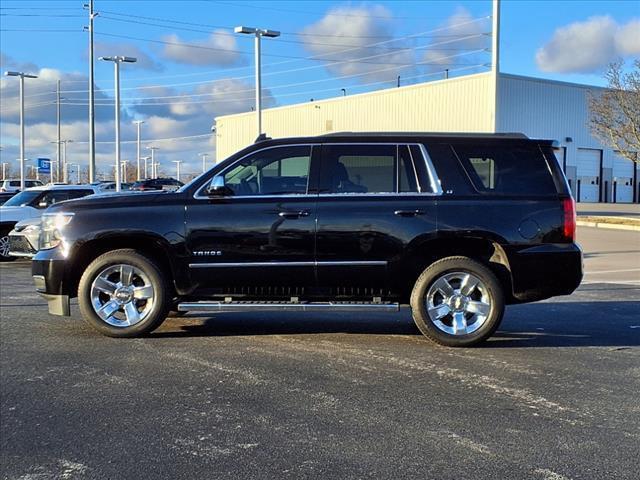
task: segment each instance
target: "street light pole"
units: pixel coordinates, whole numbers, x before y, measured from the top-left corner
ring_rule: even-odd
[[[61,86],[61,82],[59,79],[57,82],[56,110],[57,112],[57,147],[56,151],[57,157],[57,179],[59,182],[59,168],[61,157],[61,102],[60,92]]]
[[[158,147],[150,146],[149,146],[145,148],[151,151],[151,167],[152,171],[151,174],[152,178],[156,178],[155,171],[156,173],[155,166],[155,157],[154,155],[155,151],[159,149]],[[147,171],[145,169],[145,177],[146,175]]]
[[[149,156],[144,156],[146,157],[142,157],[142,159],[144,162],[144,179],[147,179],[148,177],[147,173],[148,171],[148,163],[146,162],[152,158]]]
[[[63,146],[63,156],[62,167],[63,183],[68,183],[68,175],[67,152],[67,144],[69,143],[73,143],[73,140],[62,140],[61,142]],[[59,165],[58,168],[60,168]]]
[[[116,186],[116,192],[121,192],[120,160],[120,76],[119,71],[120,67],[120,63],[134,63],[138,60],[134,57],[118,56],[113,56],[109,57],[100,57],[101,60],[114,62],[115,103],[115,137],[116,159],[116,176],[115,180]]]
[[[89,183],[94,183],[96,174],[95,149],[95,125],[94,76],[94,18],[99,14],[94,12],[94,0],[90,0],[85,6],[89,11],[89,98]]]
[[[210,154],[206,153],[202,153],[198,154],[202,157],[202,172],[205,173],[206,171],[206,157]]]
[[[2,180],[4,181],[6,178],[6,166],[9,164],[6,162],[2,162]]]
[[[35,75],[27,74],[23,72],[7,71],[4,76],[18,76],[20,79],[19,87],[20,95],[20,162],[19,160],[20,168],[20,189],[22,192],[25,188],[25,135],[24,112],[24,78],[39,78]]]
[[[179,160],[175,160],[172,162],[176,164],[176,168],[177,180],[180,181],[180,166],[183,161]]]
[[[234,29],[234,33],[247,34],[253,34],[255,37],[255,45],[254,49],[255,59],[255,77],[256,117],[258,137],[262,134],[262,121],[261,114],[262,104],[261,81],[261,37],[274,38],[280,36],[280,32],[272,30],[241,26],[239,26]]]
[[[137,169],[136,180],[139,181],[141,180],[141,124],[146,122],[139,120],[133,122],[137,127]],[[145,174],[146,176],[146,171]]]

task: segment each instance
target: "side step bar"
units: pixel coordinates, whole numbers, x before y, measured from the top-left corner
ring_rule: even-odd
[[[185,302],[178,304],[177,309],[181,311],[222,312],[233,312],[253,310],[268,311],[300,311],[304,312],[313,311],[400,311],[400,305],[396,303],[344,302],[254,302],[249,301],[243,302],[239,301],[235,302]]]

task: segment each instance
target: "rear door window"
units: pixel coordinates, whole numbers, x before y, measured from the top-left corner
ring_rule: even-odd
[[[336,145],[326,144],[323,147],[323,162],[322,167],[323,184],[322,191],[326,193],[342,193],[346,194],[363,193],[382,193],[417,192],[417,183],[414,169],[406,146],[400,146],[400,155],[398,145],[348,145],[340,144]]]
[[[527,145],[507,144],[499,145],[455,145],[454,148],[460,162],[476,190],[482,193],[513,195],[545,195],[558,193],[548,164],[538,145],[534,144]]]

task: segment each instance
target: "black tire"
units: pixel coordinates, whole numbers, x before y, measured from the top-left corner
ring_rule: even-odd
[[[79,283],[78,292],[79,307],[84,320],[91,326],[106,336],[126,338],[137,337],[148,333],[159,327],[166,318],[171,304],[171,288],[164,273],[155,264],[153,260],[131,249],[121,249],[108,252],[100,256],[90,263],[83,274]],[[146,276],[145,286],[147,282],[152,286],[153,294],[151,305],[146,313],[144,306],[135,308],[142,308],[145,316],[137,323],[130,325],[115,326],[107,322],[108,319],[112,322],[118,320],[110,316],[107,320],[103,320],[96,312],[92,299],[92,286],[97,277],[101,275],[110,268],[115,268],[117,273],[117,265],[125,265],[133,267],[143,274],[137,277],[132,273],[130,286],[135,286],[133,278],[140,280],[142,276]],[[123,306],[122,311],[117,311],[113,314],[128,317],[124,315],[124,307]],[[142,305],[147,305],[145,300]],[[105,300],[106,303],[112,300]]]
[[[458,256],[444,258],[435,262],[425,269],[416,282],[413,289],[410,301],[414,322],[424,336],[441,345],[452,347],[469,347],[481,343],[493,334],[500,324],[504,311],[504,295],[502,286],[494,274],[489,268],[477,261],[467,257]],[[429,291],[433,285],[434,291],[438,291],[438,285],[434,285],[436,281],[440,281],[447,276],[455,278],[459,273],[472,275],[479,279],[482,290],[478,287],[474,289],[472,295],[482,295],[482,299],[478,302],[471,297],[462,296],[460,300],[454,298],[460,294],[460,288],[457,294],[448,298],[453,302],[452,309],[444,300],[444,295],[440,293],[435,294],[443,298],[438,307],[445,305],[444,311],[450,310],[440,321],[440,328],[429,314],[427,304]],[[477,320],[479,327],[470,333],[447,333],[443,328],[453,329],[453,318],[454,312],[474,318],[473,313],[468,313],[463,305],[471,303],[470,299],[476,304],[481,303],[483,307],[488,306],[488,314],[482,317],[483,321]],[[466,332],[467,321],[464,320],[465,329],[458,332]],[[451,326],[446,325],[450,320]]]
[[[0,262],[6,262],[15,260],[17,258],[8,255],[8,243],[9,239],[8,236],[11,229],[5,229],[0,230]]]

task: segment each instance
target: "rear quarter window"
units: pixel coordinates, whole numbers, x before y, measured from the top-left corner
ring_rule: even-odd
[[[546,159],[537,144],[531,144],[477,145],[469,144],[453,146],[459,161],[475,189],[480,193],[510,195],[556,195],[558,191]]]

